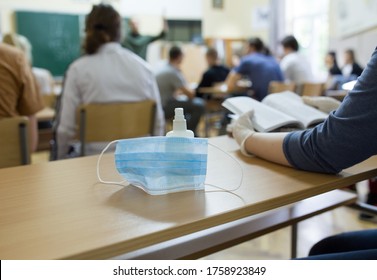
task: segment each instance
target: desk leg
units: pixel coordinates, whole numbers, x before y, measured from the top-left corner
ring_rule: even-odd
[[[298,229],[298,225],[299,224],[295,223],[291,226],[291,258],[293,259],[297,257],[297,239]]]

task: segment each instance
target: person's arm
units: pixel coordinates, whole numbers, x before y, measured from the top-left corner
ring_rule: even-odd
[[[194,92],[190,89],[186,87],[188,86],[183,86],[177,89],[189,98],[189,99],[193,99],[195,96],[195,92]]]
[[[201,93],[200,90],[201,88],[206,87],[210,87],[214,84],[214,80],[213,75],[210,74],[210,70],[207,70],[204,74],[203,72],[202,78],[200,82],[196,88],[195,90],[196,96],[200,97],[204,97],[206,94]]]
[[[79,89],[77,83],[78,74],[76,69],[71,66],[66,75],[65,79],[63,92],[61,98],[61,105],[60,112],[59,121],[57,129],[57,155],[58,159],[66,158],[69,150],[70,144],[74,137],[76,132],[76,111],[81,102],[80,98]]]
[[[167,20],[165,19],[163,19],[163,29],[158,35],[154,36],[149,36],[145,35],[145,37],[149,39],[146,40],[148,40],[148,44],[161,39],[165,38],[166,35],[168,31],[168,27]]]
[[[28,116],[29,121],[30,137],[30,143],[31,147],[30,148],[31,152],[33,152],[37,150],[38,142],[38,124],[37,119],[35,115],[32,115]]]
[[[36,151],[38,143],[38,130],[37,119],[35,115],[37,112],[43,109],[44,105],[43,99],[38,87],[36,79],[32,72],[32,70],[27,61],[24,55],[20,54],[18,60],[20,64],[20,76],[22,87],[22,91],[19,98],[17,106],[17,110],[20,115],[27,116],[29,119],[29,130],[30,142],[31,146],[30,148],[31,152]]]
[[[291,166],[286,157],[283,150],[283,142],[288,133],[256,133],[246,139],[245,144],[245,149],[250,153],[254,155],[272,162],[287,166]]]
[[[284,139],[287,135],[287,133],[260,133],[255,131],[253,127],[252,120],[254,116],[254,112],[252,108],[252,110],[240,116],[235,123],[233,127],[233,136],[239,145],[242,153],[247,156],[254,155],[267,160],[284,165],[291,166],[286,157],[283,150],[283,143]]]
[[[188,87],[187,84],[187,83],[183,75],[179,70],[175,70],[170,76],[170,82],[175,90],[185,95],[190,99],[194,98],[195,96],[195,92]]]
[[[362,161],[377,153],[377,121],[377,82],[375,78],[377,74],[377,51],[375,51],[367,67],[359,78],[354,90],[350,92],[336,111],[331,113],[325,122],[311,129],[284,134],[267,136],[253,130],[251,121],[241,123],[243,117],[236,122],[233,133],[242,150],[246,153],[254,154],[271,161],[282,164],[288,164],[296,168],[311,171],[327,173],[337,173],[344,169]]]
[[[234,71],[231,71],[228,76],[225,82],[229,91],[231,91],[237,88],[237,82],[242,79],[242,75]]]
[[[202,87],[209,87],[213,85],[214,81],[213,77],[208,70],[204,73],[203,74],[201,80],[198,85],[197,88],[198,89]]]

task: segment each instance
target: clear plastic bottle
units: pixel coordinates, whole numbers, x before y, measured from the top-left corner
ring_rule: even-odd
[[[193,131],[189,130],[187,130],[187,125],[186,120],[184,116],[184,113],[183,108],[175,108],[175,114],[173,122],[173,130],[168,132],[166,135],[168,137],[179,137],[192,138],[195,136],[194,135]]]

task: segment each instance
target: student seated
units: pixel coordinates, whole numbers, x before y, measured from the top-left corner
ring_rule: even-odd
[[[197,96],[205,99],[209,99],[210,95],[208,96],[204,95],[199,92],[199,88],[204,87],[209,87],[214,86],[214,84],[225,81],[230,71],[228,67],[225,66],[220,64],[218,60],[218,52],[213,48],[209,48],[206,53],[206,60],[208,65],[208,69],[203,73],[202,78],[197,88]]]
[[[358,77],[360,76],[363,71],[363,69],[360,65],[356,60],[354,51],[351,49],[347,49],[344,53],[344,64],[341,70],[343,75],[346,80],[345,82],[348,81],[354,80]]]
[[[76,155],[72,146],[76,131],[76,113],[79,106],[83,104],[96,103],[131,102],[149,99],[156,101],[156,111],[154,131],[154,135],[164,135],[165,122],[159,94],[157,84],[149,65],[142,59],[120,45],[121,23],[121,18],[118,12],[111,5],[100,4],[95,5],[86,19],[85,55],[71,64],[66,74],[62,96],[57,127],[57,157],[61,159]],[[105,146],[92,144],[87,146],[86,154],[92,154],[99,153]]]
[[[330,90],[334,90],[341,89],[341,86],[343,82],[343,76],[337,62],[336,55],[335,51],[329,51],[326,55],[324,60],[326,68],[327,68],[327,75],[326,89]]]
[[[335,51],[330,51],[326,54],[325,59],[325,65],[327,69],[328,73],[328,75],[342,75],[342,73],[338,65]]]
[[[13,47],[0,43],[0,119],[9,117],[22,116],[27,116],[29,119],[29,124],[31,136],[31,151],[35,151],[37,147],[38,141],[37,120],[35,114],[39,111],[43,109],[44,105],[29,64],[26,59],[25,55],[19,50]]]
[[[336,174],[342,170],[349,167],[377,154],[377,121],[377,82],[375,78],[377,74],[377,48],[373,53],[370,61],[358,80],[353,90],[349,92],[338,109],[332,111],[327,119],[322,123],[311,129],[287,133],[259,133],[254,130],[251,119],[253,114],[252,110],[245,114],[236,121],[233,131],[233,135],[240,147],[243,154],[250,156],[254,155],[276,163],[304,170],[310,171]],[[348,235],[342,242],[338,242],[343,237],[326,240],[326,247],[333,246],[337,249],[333,251],[316,250],[316,258],[351,259],[377,259],[377,229],[366,233],[362,231]],[[348,246],[348,239],[353,239],[352,246]],[[337,252],[333,255],[326,254]],[[317,248],[324,248],[322,245]]]
[[[32,46],[29,41],[26,37],[19,34],[9,33],[4,36],[3,41],[5,43],[18,48],[23,51],[26,56],[27,60],[32,67],[32,71],[39,87],[40,93],[48,95],[53,93],[53,89],[54,81],[52,75],[50,71],[46,69],[32,66],[33,65],[32,52]]]
[[[203,99],[195,97],[195,92],[189,88],[186,81],[181,72],[180,67],[184,57],[182,49],[174,45],[169,51],[169,61],[156,72],[156,77],[166,118],[169,119],[174,117],[174,109],[178,107],[183,107],[187,123],[187,128],[195,133],[201,117],[204,113],[205,109],[205,103]]]
[[[306,82],[313,82],[313,77],[310,64],[309,63],[305,56],[302,55],[299,51],[299,44],[297,40],[294,36],[290,35],[284,38],[281,42],[283,49],[284,55],[280,62],[280,66],[283,72],[286,81],[292,82],[299,86]]]
[[[250,80],[252,84],[251,88],[254,92],[254,98],[260,101],[268,94],[268,88],[271,81],[284,81],[283,74],[275,58],[271,56],[270,52],[261,39],[257,38],[251,38],[248,43],[248,54],[242,58],[240,64],[233,69],[228,76],[226,82],[229,90],[237,88],[237,82],[246,76]]]

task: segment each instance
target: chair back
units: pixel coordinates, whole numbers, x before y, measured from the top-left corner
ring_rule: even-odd
[[[302,86],[301,95],[304,96],[322,96],[325,89],[325,83],[303,83]]]
[[[286,91],[290,91],[295,92],[296,86],[296,84],[291,82],[287,82],[271,81],[269,84],[268,92],[269,94],[273,93],[277,93]]]
[[[153,134],[155,115],[155,102],[151,100],[147,100],[143,101],[137,102],[113,103],[91,104],[82,105],[79,109],[79,135],[81,143],[81,156],[85,155],[85,144],[91,142],[108,142],[117,139],[121,139],[139,137]]]
[[[0,140],[0,168],[16,166],[21,165],[25,165],[30,163],[29,135],[28,126],[29,122],[27,117],[12,117],[10,118],[5,118],[0,120],[0,131],[1,135]]]
[[[44,102],[45,106],[51,108],[55,108],[56,101],[57,99],[57,95],[53,94],[46,94],[42,95]]]

